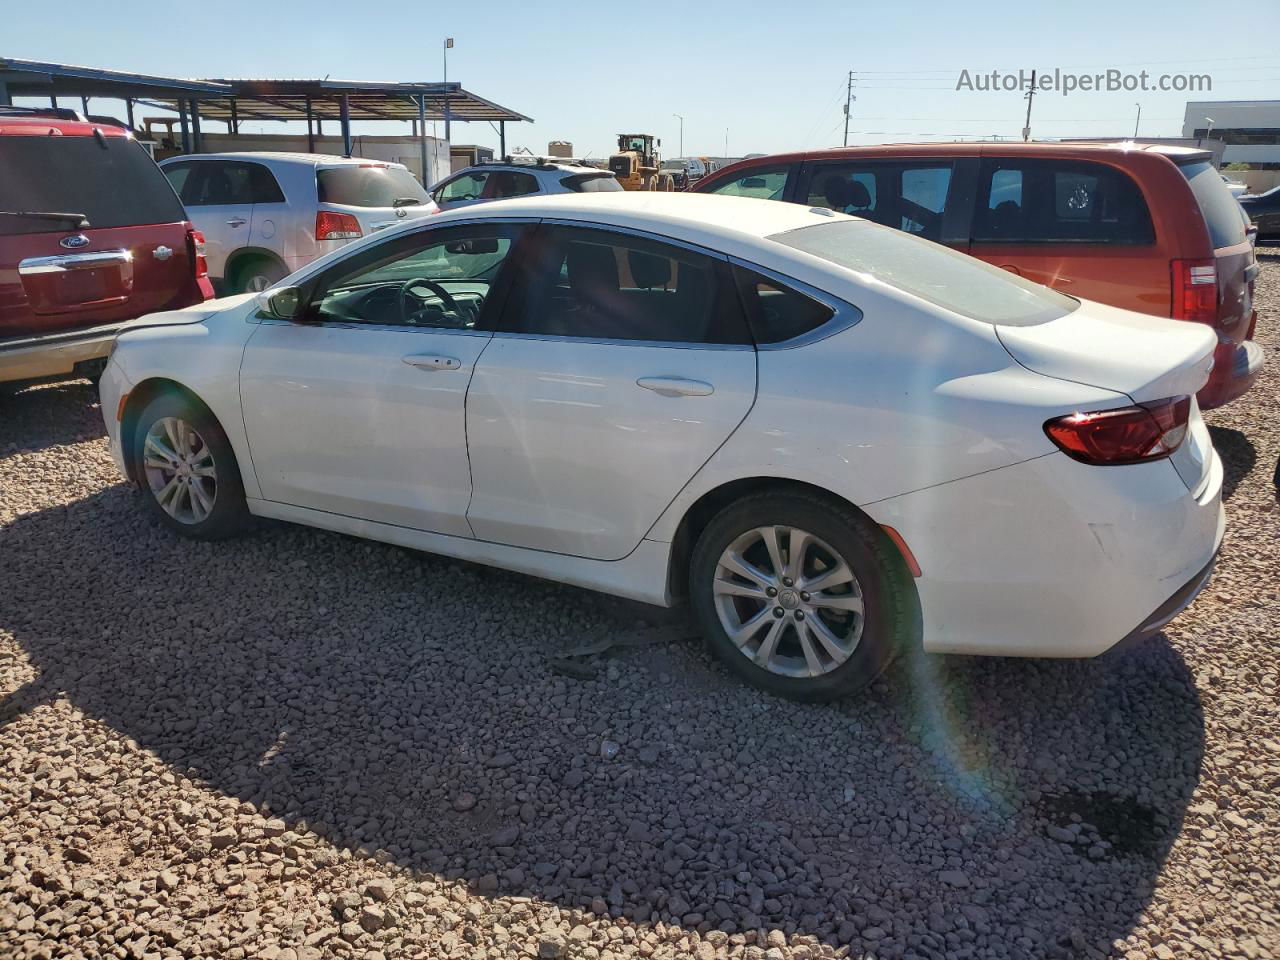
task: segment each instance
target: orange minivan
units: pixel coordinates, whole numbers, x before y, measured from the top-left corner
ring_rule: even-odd
[[[836,209],[942,243],[1070,295],[1150,314],[1210,324],[1219,339],[1213,375],[1197,397],[1203,409],[1221,405],[1243,394],[1259,375],[1263,352],[1252,340],[1256,317],[1252,299],[1258,269],[1240,210],[1205,151],[1159,144],[988,143],[878,145],[755,157],[727,166],[696,183],[693,192],[766,198]]]

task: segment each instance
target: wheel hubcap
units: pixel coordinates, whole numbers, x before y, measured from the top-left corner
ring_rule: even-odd
[[[203,437],[185,420],[174,416],[157,420],[147,432],[144,444],[144,473],[151,493],[162,508],[179,523],[196,524],[208,518],[213,509],[217,494],[217,473],[213,454]]]
[[[860,584],[846,560],[827,543],[807,531],[789,526],[766,526],[747,531],[728,545],[720,556],[712,586],[717,614],[728,636],[742,654],[769,672],[790,677],[818,677],[837,668],[851,657],[863,634],[865,605]]]

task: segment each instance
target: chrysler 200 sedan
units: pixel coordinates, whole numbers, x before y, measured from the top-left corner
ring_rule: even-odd
[[[468,208],[388,230],[323,257],[268,291],[141,318],[119,334],[100,391],[113,455],[158,520],[184,535],[217,539],[243,530],[255,516],[287,520],[541,576],[665,606],[687,599],[712,649],[743,678],[782,695],[819,701],[848,693],[871,681],[903,646],[967,654],[1085,657],[1160,629],[1204,587],[1223,533],[1222,471],[1194,398],[1211,371],[1213,331],[1071,298],[925,240],[829,210],[740,198],[649,193],[525,198]]]

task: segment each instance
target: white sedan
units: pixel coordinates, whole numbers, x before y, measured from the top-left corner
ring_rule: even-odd
[[[1193,398],[1210,370],[1215,337],[1208,327],[1153,318],[1066,297],[933,243],[831,211],[747,199],[692,195],[603,194],[522,199],[473,207],[396,227],[321,258],[271,290],[143,318],[121,332],[100,388],[113,455],[159,521],[187,536],[216,539],[243,530],[254,515],[281,519],[493,565],[666,606],[687,598],[712,649],[745,679],[789,697],[826,700],[866,685],[904,645],[969,654],[1082,657],[1158,630],[1203,588],[1223,534],[1222,469]]]

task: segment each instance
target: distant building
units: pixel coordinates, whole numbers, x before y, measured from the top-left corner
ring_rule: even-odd
[[[1220,140],[1225,146],[1221,160],[1223,164],[1246,163],[1265,170],[1280,170],[1280,100],[1191,101],[1186,104],[1182,134],[1184,138]]]
[[[556,140],[548,142],[548,156],[556,158],[571,158],[574,156],[572,142]]]

